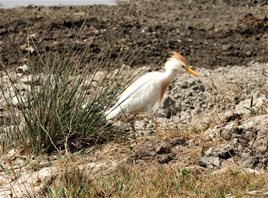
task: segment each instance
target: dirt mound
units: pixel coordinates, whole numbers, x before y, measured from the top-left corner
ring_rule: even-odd
[[[234,120],[228,120],[228,122],[223,123],[206,132],[210,135],[214,133],[218,138],[222,138],[228,142],[209,149],[205,151],[200,159],[200,164],[205,167],[220,167],[226,160],[230,159],[234,160],[239,163],[246,168],[261,169],[268,170],[268,157],[267,153],[268,149],[267,145],[268,139],[267,140],[268,126],[268,119],[267,115],[259,115],[261,116],[251,117],[240,121],[240,116],[236,116]]]

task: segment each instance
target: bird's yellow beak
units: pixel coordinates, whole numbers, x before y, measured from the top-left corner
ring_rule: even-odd
[[[183,67],[186,71],[187,72],[192,75],[196,77],[199,77],[200,75],[188,66],[183,66]]]

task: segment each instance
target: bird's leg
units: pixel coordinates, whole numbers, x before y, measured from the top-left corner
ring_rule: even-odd
[[[135,141],[136,141],[137,138],[136,135],[137,132],[135,128],[135,120],[130,120],[130,126],[133,132]]]
[[[152,129],[153,130],[156,131],[158,126],[158,122],[156,120],[154,115],[150,118]],[[152,132],[153,132],[154,131],[152,131]]]
[[[126,121],[129,123],[131,131],[133,132],[135,141],[136,141],[137,137],[136,139],[136,134],[137,132],[135,128],[135,121],[132,116],[131,118],[130,116],[130,118],[125,114]]]
[[[126,114],[125,111],[123,111],[122,107],[121,109],[122,111],[126,120],[130,125],[130,127],[134,135],[135,142],[136,140],[136,133],[135,124],[135,120],[134,120],[128,117],[130,116]]]
[[[148,108],[147,110],[149,121],[149,133],[153,133],[153,132],[155,128],[155,126],[154,126],[156,122],[155,123],[154,116],[152,108]]]

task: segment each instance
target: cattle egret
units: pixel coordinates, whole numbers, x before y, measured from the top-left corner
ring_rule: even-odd
[[[142,112],[146,112],[151,119],[153,115],[153,108],[155,104],[161,100],[166,90],[169,85],[174,79],[179,71],[183,69],[190,74],[197,77],[199,76],[195,71],[190,68],[188,63],[186,59],[182,55],[177,52],[173,52],[172,56],[166,61],[165,66],[165,72],[151,72],[144,75],[139,78],[133,83],[124,91],[116,104],[109,110],[105,112],[105,116],[107,120],[123,115],[128,115],[134,113]]]

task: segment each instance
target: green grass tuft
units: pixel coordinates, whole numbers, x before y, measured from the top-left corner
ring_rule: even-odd
[[[99,55],[99,60],[91,63],[82,65],[83,55],[87,53],[87,48],[83,52],[79,49],[76,60],[70,60],[66,57],[54,56],[51,53],[45,61],[43,57],[38,61],[29,62],[31,80],[30,89],[23,93],[15,89],[17,84],[24,84],[18,79],[14,79],[10,74],[10,70],[8,70],[2,65],[4,75],[8,76],[10,86],[9,89],[14,90],[16,99],[19,101],[19,106],[9,105],[8,111],[13,121],[13,125],[6,133],[1,135],[0,140],[3,147],[8,147],[20,145],[24,150],[28,150],[32,153],[48,153],[66,151],[80,150],[93,144],[106,142],[114,138],[119,134],[120,130],[114,130],[106,122],[103,113],[113,102],[119,94],[135,76],[132,72],[126,73],[124,63],[130,64],[134,58],[134,54],[126,54],[121,57],[113,67],[109,68],[108,72],[103,72],[102,78],[96,82],[93,80],[97,73],[102,71],[102,61],[103,57],[107,57],[108,53],[101,52]],[[11,98],[5,97],[7,103]],[[2,95],[6,92],[1,89]]]

